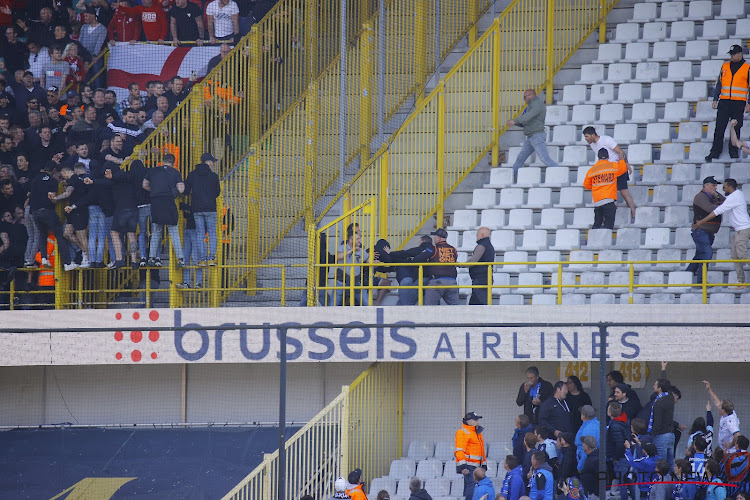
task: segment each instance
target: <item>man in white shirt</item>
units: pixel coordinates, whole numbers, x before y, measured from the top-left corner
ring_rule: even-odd
[[[215,43],[219,40],[234,40],[239,33],[239,9],[237,4],[232,0],[214,0],[206,7],[206,14],[208,21],[208,31],[211,43]]]
[[[591,126],[586,126],[583,131],[584,138],[596,155],[600,149],[605,148],[609,154],[608,161],[616,163],[621,159],[625,160],[627,167],[627,172],[617,177],[617,189],[625,201],[631,212],[631,225],[635,222],[636,207],[633,199],[629,192],[628,188],[629,174],[632,173],[632,167],[627,163],[627,159],[624,152],[614,139],[610,136],[597,134],[595,128]]]
[[[29,50],[29,56],[28,60],[29,66],[29,70],[33,73],[35,81],[39,81],[43,72],[43,66],[51,60],[47,48],[40,46],[39,42],[34,40],[30,40],[26,43]]]
[[[731,241],[731,256],[732,260],[747,259],[748,243],[750,239],[750,219],[747,208],[747,202],[743,192],[737,188],[737,183],[735,179],[727,178],[723,184],[723,189],[727,197],[724,202],[705,217],[692,225],[694,230],[715,217],[727,213],[727,219],[734,230]],[[737,280],[739,284],[745,283],[744,264],[736,261],[735,266],[737,274]],[[744,285],[730,288],[743,289]]]
[[[716,394],[712,391],[710,383],[706,380],[702,380],[705,386],[713,403],[717,408],[721,416],[719,431],[719,445],[727,454],[735,451],[736,440],[740,434],[740,423],[736,413],[732,402],[728,400],[720,400]]]

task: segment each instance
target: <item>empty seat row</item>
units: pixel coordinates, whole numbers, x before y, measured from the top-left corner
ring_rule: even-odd
[[[689,82],[693,85],[686,85],[683,90],[681,99],[695,101],[706,98],[707,86],[705,81],[692,81],[699,74],[695,61],[704,61],[708,57],[701,57],[701,53],[691,54],[694,59],[677,61],[672,61],[667,64],[656,62],[638,62],[634,65],[630,62],[620,62],[607,64],[592,63],[582,65],[580,78],[576,83],[589,85],[602,83],[611,84],[621,84],[631,82],[644,83],[663,82]],[[652,89],[650,99],[658,97]],[[672,92],[670,97],[675,98],[674,85],[672,85]],[[718,76],[718,72],[712,76],[714,82]],[[702,96],[701,98],[692,98],[692,96]]]
[[[716,119],[716,111],[712,107],[712,102],[707,100],[696,101],[695,106],[687,102],[668,102],[664,104],[655,101],[643,102],[637,102],[627,107],[622,103],[609,103],[598,105],[574,103],[553,105],[548,107],[546,125],[555,126],[570,124],[582,125],[587,124],[593,124],[609,126],[622,123],[629,123],[646,124],[658,121],[676,122],[677,123],[685,121],[712,122]],[[659,85],[656,91],[661,93],[666,87]]]
[[[693,20],[659,21],[640,23],[636,22],[618,23],[614,38],[614,42],[625,43],[639,41],[653,42],[666,40],[677,41],[685,41],[694,39],[725,40],[729,35],[727,19],[714,19],[701,22],[697,22]],[[736,19],[745,18],[743,14],[730,19]]]
[[[652,185],[667,184],[674,184],[681,185],[699,182],[706,177],[713,176],[717,179],[722,180],[727,177],[733,178],[740,184],[750,182],[750,163],[732,163],[729,168],[728,175],[726,175],[726,166],[722,163],[701,164],[699,169],[695,164],[675,164],[670,166],[662,164],[656,164],[644,165],[639,183]]]
[[[685,43],[674,41],[664,41],[650,42],[638,41],[625,43],[611,42],[599,45],[597,57],[592,63],[600,63],[605,64],[614,63],[667,62],[681,60],[700,61],[706,59],[722,59],[731,45],[741,44],[743,39],[750,37],[750,33],[744,31],[750,31],[750,18],[738,21],[738,30],[743,29],[731,38],[724,38],[716,45],[712,44],[714,38],[699,40],[689,40]]]
[[[714,6],[712,0],[695,0],[687,2],[662,2],[659,9],[657,10],[658,3],[650,2],[638,3],[634,5],[633,13],[631,21],[636,22],[649,22],[657,19],[664,20],[689,20],[702,21],[710,19],[714,17]],[[734,9],[727,8],[727,12]],[[717,13],[722,14],[719,10]]]
[[[643,102],[664,102],[668,97],[675,98],[675,85],[652,85],[645,87],[643,83],[636,82],[618,84],[608,83],[596,83],[591,85],[581,84],[565,85],[563,89],[563,98],[557,103],[565,105],[586,104],[605,104],[610,103],[633,104]],[[716,82],[723,61],[708,60],[701,63],[700,74],[695,69],[692,62],[686,61],[678,61],[669,63],[666,80],[670,82],[684,82],[691,81],[689,85],[683,85],[681,98],[686,106],[688,101],[697,102],[704,99],[702,90],[705,86],[693,80]]]

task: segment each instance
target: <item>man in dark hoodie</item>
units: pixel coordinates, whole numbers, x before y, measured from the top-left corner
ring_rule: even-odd
[[[201,157],[201,162],[193,171],[189,173],[185,181],[185,195],[192,194],[192,209],[195,219],[197,239],[197,250],[198,260],[197,265],[203,267],[208,265],[215,266],[216,262],[215,258],[217,246],[217,211],[216,200],[221,193],[221,185],[218,175],[212,170],[217,159],[209,153],[204,153]],[[209,239],[209,247],[207,252],[204,238],[207,234]]]
[[[417,477],[412,477],[409,482],[409,486],[410,494],[409,500],[432,500],[432,498],[426,491],[423,487],[422,481]]]
[[[148,236],[150,213],[150,193],[142,188],[142,182],[146,174],[146,168],[141,160],[133,160],[130,165],[129,171],[133,176],[133,181],[136,187],[135,194],[138,211],[138,247],[140,258],[140,267],[145,267],[147,263],[148,247]]]
[[[112,268],[120,268],[125,266],[121,241],[121,233],[127,234],[128,250],[131,260],[131,265],[135,270],[140,266],[137,257],[138,244],[136,238],[136,232],[138,224],[138,212],[136,190],[142,187],[135,183],[143,181],[132,171],[123,171],[115,163],[105,162],[105,179],[111,182],[115,205],[111,235],[116,257]]]
[[[467,262],[485,262],[492,263],[495,259],[495,250],[490,241],[491,230],[486,227],[481,227],[476,231],[477,245],[474,250],[471,257],[468,258]],[[473,286],[484,286],[488,285],[488,274],[491,274],[491,265],[477,265],[468,267]],[[473,288],[469,303],[471,305],[488,305],[488,297],[487,288]]]
[[[628,417],[622,412],[622,407],[619,403],[615,402],[609,405],[608,410],[608,415],[611,419],[607,427],[606,442],[607,467],[608,471],[614,473],[614,477],[618,480],[618,484],[625,484],[630,482],[624,479],[629,470],[629,463],[625,456],[625,441],[629,439],[629,430],[626,422]],[[628,491],[626,486],[618,486],[620,500],[628,500]]]
[[[513,454],[521,461],[523,461],[525,454],[524,443],[523,443],[525,434],[534,431],[534,426],[530,421],[529,417],[525,414],[517,415],[515,422],[516,428],[512,437]]]
[[[585,492],[589,499],[593,497],[597,498],[599,493],[598,479],[599,467],[599,450],[595,436],[585,436],[583,439],[583,447],[586,457],[580,476],[581,482]]]
[[[432,240],[429,236],[425,235],[420,238],[420,246],[409,249],[400,251],[391,251],[386,258],[391,263],[420,262],[426,262],[434,253],[434,249]],[[419,271],[419,266],[395,266],[396,278],[400,287],[411,286],[416,286],[418,281]],[[396,305],[417,305],[419,289],[406,289],[400,288],[398,291],[399,299]],[[382,262],[383,257],[382,255],[379,257]]]
[[[558,463],[559,479],[566,479],[574,476],[578,477],[577,466],[576,448],[574,447],[575,435],[571,432],[562,432],[557,439]]]

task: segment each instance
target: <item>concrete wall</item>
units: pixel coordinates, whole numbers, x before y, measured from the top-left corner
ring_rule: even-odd
[[[33,425],[62,423],[87,424],[175,423],[181,420],[182,365],[153,366],[0,367],[0,426]],[[276,423],[278,407],[278,366],[266,364],[190,365],[187,374],[187,423],[257,422]],[[405,363],[404,368],[404,455],[411,440],[452,441],[463,412],[462,363]],[[515,416],[521,412],[514,400],[528,362],[472,362],[466,364],[466,411],[475,411],[484,416],[485,438],[487,442],[509,443]],[[745,381],[750,379],[750,366],[743,364],[710,363],[675,363],[668,366],[669,379],[682,390],[683,398],[676,406],[676,419],[689,428],[694,418],[704,415],[708,396],[700,380],[709,379],[719,397],[734,400],[741,421],[750,414],[750,404]],[[306,422],[368,366],[360,363],[300,363],[289,365],[287,421]],[[649,363],[650,374],[644,388],[637,390],[642,401],[648,400],[653,382],[659,375],[660,363]],[[558,363],[536,363],[545,379],[555,381]],[[598,366],[592,363],[594,382],[588,391],[598,405]],[[718,412],[713,412],[718,424]]]

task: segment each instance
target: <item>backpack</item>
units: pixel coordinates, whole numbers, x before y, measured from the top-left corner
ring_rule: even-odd
[[[707,487],[705,486],[698,486],[693,500],[704,500],[706,499]]]

